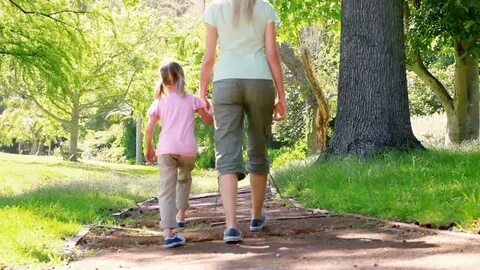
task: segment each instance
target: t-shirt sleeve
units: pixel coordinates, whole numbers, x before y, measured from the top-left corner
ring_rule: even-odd
[[[274,22],[278,28],[281,24],[281,22],[279,17],[273,6],[269,3],[267,3],[267,23],[269,23]]]
[[[212,26],[217,26],[217,6],[215,3],[211,3],[213,4],[210,4],[204,13],[203,16],[202,20],[206,23]]]
[[[147,118],[150,119],[160,119],[159,106],[159,100],[157,99],[155,99],[153,103],[151,105],[147,111]]]
[[[193,111],[197,111],[199,109],[205,108],[206,106],[206,104],[199,98],[195,96],[193,96],[193,100],[192,105]]]

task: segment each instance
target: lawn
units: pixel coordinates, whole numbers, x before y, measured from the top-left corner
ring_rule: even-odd
[[[293,166],[276,172],[276,178],[284,193],[293,196],[308,207],[329,209],[339,213],[355,213],[410,222],[414,221],[426,224],[430,223],[437,226],[455,222],[457,229],[476,232],[480,231],[480,152],[436,151],[431,150],[406,153],[387,153],[369,161],[360,161],[354,158],[340,160],[336,159],[328,160],[312,165]]]
[[[156,195],[158,188],[158,169],[153,166],[139,166],[89,162],[69,163],[55,157],[24,156],[0,153],[0,269],[5,265],[30,265],[44,266],[60,263],[64,260],[60,252],[65,239],[75,234],[83,224],[108,224],[116,222],[111,216],[111,209],[119,209],[133,205],[137,202]],[[216,190],[217,186],[214,172],[194,172],[193,193],[212,191]]]

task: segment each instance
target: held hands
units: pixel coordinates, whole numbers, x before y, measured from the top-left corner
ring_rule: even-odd
[[[276,121],[281,121],[285,119],[287,114],[287,107],[285,99],[281,99],[274,105],[273,120]]]

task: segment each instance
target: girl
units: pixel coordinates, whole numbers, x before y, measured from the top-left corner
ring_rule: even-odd
[[[161,67],[160,72],[161,82],[156,85],[155,98],[147,113],[148,121],[145,134],[147,152],[146,157],[148,163],[153,163],[156,155],[160,171],[160,189],[159,200],[161,220],[159,225],[163,231],[165,244],[167,248],[185,244],[185,238],[179,234],[174,233],[174,228],[184,227],[185,214],[188,207],[188,201],[192,179],[191,175],[197,154],[197,146],[194,131],[194,115],[196,111],[205,123],[212,124],[213,120],[211,111],[205,109],[205,104],[198,98],[185,92],[185,85],[184,72],[181,66],[175,62],[171,62]],[[157,121],[162,121],[162,127],[157,147],[155,152],[152,143],[152,138]]]
[[[207,24],[205,52],[201,70],[200,97],[209,107],[207,97],[208,87],[212,73],[214,82],[213,99],[215,126],[216,165],[220,175],[220,191],[226,219],[226,229],[224,233],[224,242],[235,243],[241,241],[241,233],[237,227],[236,211],[237,195],[237,180],[243,179],[246,173],[250,172],[251,197],[252,205],[250,231],[259,231],[264,227],[266,219],[263,208],[269,165],[267,153],[267,140],[271,133],[272,120],[283,120],[286,116],[287,110],[282,70],[275,35],[279,19],[272,5],[266,0],[217,0],[212,2],[204,14],[203,21]],[[248,123],[248,155],[247,170],[245,170],[242,158],[242,149],[244,122],[245,115]],[[220,48],[220,55],[214,70],[217,42]]]

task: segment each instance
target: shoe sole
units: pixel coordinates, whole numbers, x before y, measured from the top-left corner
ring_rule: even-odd
[[[241,236],[224,236],[223,240],[225,240],[223,241],[229,244],[237,243],[241,241]]]
[[[176,242],[166,245],[165,243],[165,247],[167,248],[170,248],[178,246],[185,245],[186,243],[186,241],[181,241],[183,242]]]
[[[260,226],[254,227],[250,226],[249,228],[251,233],[252,232],[256,232],[260,231],[264,228],[266,224],[266,219],[263,224]]]

